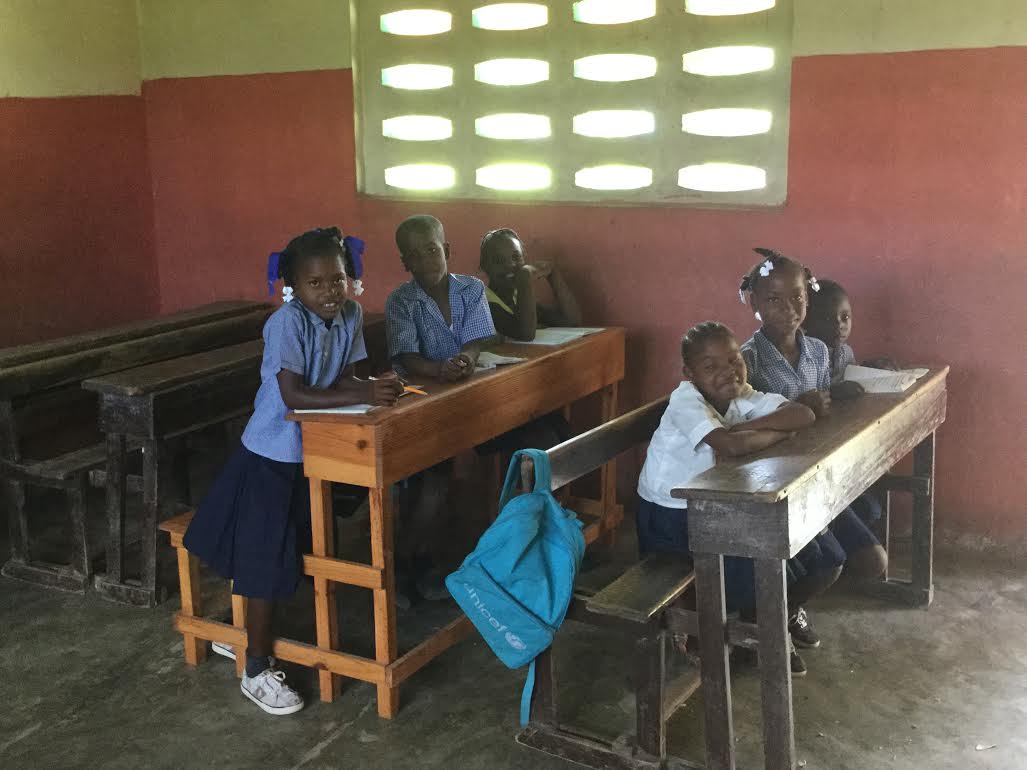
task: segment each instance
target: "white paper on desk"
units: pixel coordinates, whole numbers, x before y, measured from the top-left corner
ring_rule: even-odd
[[[520,357],[504,356],[486,351],[479,354],[476,370],[490,370],[500,366],[513,364],[522,362],[528,359]]]
[[[928,373],[928,369],[923,368],[894,371],[849,364],[846,368],[843,380],[858,382],[867,393],[897,393],[904,392],[921,377]]]
[[[320,414],[365,414],[376,407],[369,404],[357,404],[332,408],[310,409],[298,409],[293,411],[298,414],[309,414],[313,413]]]
[[[535,339],[531,341],[515,341],[519,344],[540,345],[561,345],[591,334],[603,331],[605,327],[552,327],[552,328],[537,329]]]

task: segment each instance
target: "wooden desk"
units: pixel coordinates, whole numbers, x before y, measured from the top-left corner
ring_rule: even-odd
[[[471,631],[473,625],[462,616],[403,656],[398,657],[394,595],[393,535],[394,515],[389,485],[597,391],[603,394],[603,421],[615,416],[618,384],[624,373],[624,330],[608,329],[560,347],[500,345],[496,352],[525,357],[530,361],[474,375],[470,380],[450,385],[426,384],[430,397],[407,396],[395,408],[375,410],[365,415],[302,414],[289,416],[302,424],[305,471],[311,486],[313,554],[305,558],[305,573],[314,577],[316,621],[321,700],[332,701],[338,692],[339,674],[377,684],[379,716],[391,718],[398,712],[398,685]],[[366,565],[330,558],[334,550],[330,482],[343,482],[369,488],[372,564]],[[360,586],[373,590],[375,661],[336,652],[338,637],[334,582]],[[615,480],[612,464],[603,468],[602,499],[597,507],[606,532],[616,527],[623,513],[615,504]],[[309,654],[297,662],[312,665]]]
[[[105,449],[97,423],[97,397],[81,388],[84,379],[256,338],[271,307],[264,303],[243,300],[221,302],[123,325],[0,350],[0,493],[8,513],[11,536],[11,557],[3,567],[3,575],[81,593],[91,584],[92,572],[86,513],[89,473],[104,463]],[[70,564],[44,562],[34,551],[25,503],[25,487],[29,485],[63,490],[69,506],[71,553]]]
[[[177,482],[181,496],[188,496],[187,467],[177,466],[178,478],[174,480],[169,472],[170,448],[173,440],[186,434],[249,413],[259,384],[263,341],[256,340],[86,380],[83,387],[100,395],[100,429],[106,434],[107,456],[106,471],[95,476],[107,489],[107,511],[106,574],[95,575],[94,587],[101,595],[120,602],[151,607],[164,599],[164,587],[158,584],[156,528],[161,514],[171,502],[170,488]],[[143,504],[141,573],[138,580],[128,578],[124,570],[127,477],[126,458],[128,446],[142,446],[143,454],[142,494]]]
[[[157,582],[157,526],[162,514],[169,515],[172,501],[169,491],[175,481],[167,471],[170,443],[180,436],[250,413],[258,386],[264,341],[256,340],[89,379],[82,386],[100,395],[100,426],[107,439],[107,470],[95,476],[103,479],[107,494],[108,537],[107,542],[107,573],[95,576],[94,587],[105,597],[132,604],[151,606],[163,600],[165,591]],[[145,503],[142,526],[142,572],[138,581],[124,575],[124,535],[126,511],[126,445],[142,445],[144,461],[141,489]],[[384,326],[384,314],[365,314],[365,331],[376,340]],[[177,486],[187,490],[187,468],[181,468]],[[376,347],[369,343],[371,349],[380,358]]]
[[[707,759],[708,768],[721,770],[735,767],[727,643],[736,628],[726,620],[723,575],[723,555],[745,556],[755,559],[765,767],[774,770],[794,767],[795,759],[788,641],[785,560],[797,554],[833,518],[912,450],[913,476],[894,478],[893,488],[914,492],[912,582],[886,581],[882,587],[889,594],[911,604],[925,607],[932,600],[934,433],[945,419],[947,367],[930,371],[904,394],[865,395],[851,402],[835,402],[830,415],[792,439],[753,456],[725,460],[671,494],[689,501],[689,537],[695,563]]]

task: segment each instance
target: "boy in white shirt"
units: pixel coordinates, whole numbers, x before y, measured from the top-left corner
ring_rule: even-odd
[[[641,555],[656,552],[688,553],[687,501],[670,497],[670,492],[716,464],[717,456],[733,457],[758,452],[789,437],[791,433],[813,423],[816,418],[810,408],[779,395],[762,393],[748,385],[746,366],[733,333],[724,324],[708,321],[691,328],[682,339],[683,380],[671,396],[668,407],[650,444],[637,488],[641,499],[636,521]],[[846,555],[830,532],[819,536],[788,562],[789,602],[799,604],[827,589],[839,575]],[[751,614],[755,605],[755,579],[752,559],[728,556],[723,560],[727,609]],[[805,666],[797,654],[792,653],[792,675],[804,675]]]

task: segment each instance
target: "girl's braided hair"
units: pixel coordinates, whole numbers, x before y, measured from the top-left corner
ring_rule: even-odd
[[[490,246],[493,241],[498,238],[504,237],[521,242],[519,235],[512,228],[500,228],[489,231],[482,237],[480,247],[480,260],[479,267],[483,272],[487,272],[486,268],[487,258]]]
[[[742,277],[739,287],[739,295],[742,302],[746,303],[745,294],[755,292],[760,280],[769,276],[774,270],[786,267],[793,267],[801,271],[805,277],[807,286],[814,292],[820,291],[820,285],[808,267],[772,249],[758,247],[753,250],[764,258],[753,266],[749,272]]]
[[[292,239],[280,254],[278,262],[277,277],[281,278],[288,287],[294,285],[296,266],[307,258],[339,254],[343,256],[346,272],[350,279],[357,279],[353,256],[344,241],[343,233],[338,226],[323,228],[317,228],[306,232]]]
[[[705,321],[694,326],[683,335],[681,342],[681,353],[683,363],[687,365],[694,355],[711,339],[735,340],[734,335],[730,328],[721,323],[713,321]]]

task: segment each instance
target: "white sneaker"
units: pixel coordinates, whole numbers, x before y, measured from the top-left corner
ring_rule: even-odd
[[[234,648],[232,646],[218,642],[211,641],[211,651],[232,660],[236,660],[236,656],[234,652]]]
[[[297,712],[304,707],[304,700],[295,690],[285,683],[285,673],[270,667],[255,677],[251,678],[244,674],[240,687],[243,694],[266,712],[273,715],[285,715]]]
[[[230,659],[234,661],[236,658],[233,647],[223,643],[211,641],[211,650],[215,653]],[[269,656],[268,655],[271,667],[275,667],[277,664],[277,660],[275,656]]]

